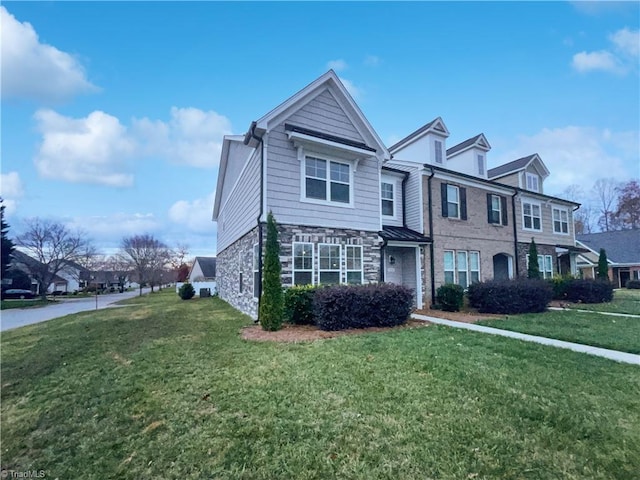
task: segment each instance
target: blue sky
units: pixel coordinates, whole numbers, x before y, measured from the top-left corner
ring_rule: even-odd
[[[222,135],[244,133],[251,122],[333,67],[382,139],[389,145],[440,115],[451,132],[449,147],[482,131],[493,147],[488,156],[489,168],[537,151],[551,172],[545,191],[556,195],[573,183],[589,188],[598,177],[640,178],[640,122],[639,39],[640,7],[638,3],[554,2],[267,3],[163,2],[3,2],[2,13],[2,192],[13,234],[19,232],[26,217],[49,217],[83,229],[107,252],[117,247],[122,236],[149,232],[173,246],[186,242],[194,255],[215,254],[215,225],[210,221]]]

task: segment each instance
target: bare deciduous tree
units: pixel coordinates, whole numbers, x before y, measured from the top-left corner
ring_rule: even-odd
[[[598,226],[604,231],[610,231],[612,228],[612,217],[616,209],[617,189],[619,185],[617,181],[611,178],[602,178],[595,181],[592,191],[597,203],[597,207],[600,214],[598,221]]]
[[[91,243],[84,232],[80,231],[72,232],[63,224],[53,221],[35,218],[26,221],[27,227],[24,233],[17,237],[16,242],[24,251],[39,262],[29,266],[31,276],[38,282],[41,297],[46,297],[47,289],[61,270],[66,267],[68,263],[77,261],[83,251],[90,248]]]
[[[169,248],[162,242],[149,234],[144,234],[123,238],[121,245],[122,255],[127,261],[130,266],[132,271],[136,273],[140,287],[140,294],[142,294],[142,285],[149,282],[153,292],[153,286],[158,284],[160,280],[160,273],[169,260],[170,256]]]

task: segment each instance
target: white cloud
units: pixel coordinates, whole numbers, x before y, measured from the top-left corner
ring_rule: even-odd
[[[0,7],[1,39],[2,97],[7,98],[14,97],[32,99],[49,102],[64,100],[76,94],[96,92],[98,88],[89,82],[83,67],[78,60],[71,55],[50,45],[40,43],[38,36],[33,27],[27,22],[21,23],[3,7]]]
[[[360,88],[355,86],[351,81],[342,77],[338,77],[346,89],[353,98],[357,100],[358,99],[362,96],[363,92]]]
[[[609,36],[610,41],[612,41],[617,49],[622,53],[634,57],[638,57],[640,54],[640,31],[638,30],[633,31],[626,28],[624,28],[614,33]]]
[[[567,126],[553,129],[546,128],[531,136],[519,136],[516,145],[501,154],[493,164],[498,165],[537,152],[551,173],[545,183],[545,193],[557,194],[570,185],[577,184],[587,189],[591,187],[596,179],[603,177],[611,177],[622,180],[638,176],[637,154],[639,146],[637,132],[613,132],[609,130],[592,127]]]
[[[122,238],[129,236],[145,233],[154,233],[162,230],[162,224],[152,213],[115,213],[110,215],[76,217],[63,221],[67,226],[73,229],[80,229],[86,232],[95,242],[101,246],[118,247]]]
[[[598,70],[606,71],[614,73],[622,73],[622,68],[617,58],[612,53],[605,50],[593,52],[579,52],[573,56],[572,65],[576,70],[582,73]]]
[[[336,60],[332,60],[327,63],[327,68],[331,69],[337,72],[345,70],[349,67],[346,61],[342,59],[338,59]]]
[[[75,119],[61,115],[52,110],[38,110],[35,115],[39,130],[44,136],[35,158],[35,163],[40,176],[62,180],[73,183],[91,183],[117,187],[127,187],[133,185],[133,175],[126,171],[127,160],[135,153],[136,143],[128,134],[126,129],[117,118],[100,111],[94,111],[85,118]]]
[[[183,225],[191,232],[202,234],[213,234],[215,231],[215,225],[212,219],[213,206],[215,197],[215,191],[203,198],[197,199],[192,201],[182,200],[178,201],[171,206],[168,212],[169,219],[173,222],[179,225]]]
[[[2,204],[6,207],[4,212],[8,215],[12,215],[16,210],[18,201],[24,194],[23,186],[18,173],[14,171],[6,174],[0,174],[0,196],[3,200]]]
[[[367,55],[364,60],[364,65],[371,67],[375,67],[380,65],[381,61],[382,60],[378,57],[374,55]]]
[[[220,156],[223,136],[232,133],[230,120],[214,111],[204,111],[194,108],[183,108],[171,107],[171,120],[165,123],[159,120],[153,121],[147,118],[134,119],[132,123],[133,133],[143,146],[143,152],[148,155],[155,155],[163,157],[174,163],[183,164],[197,167],[210,168],[217,166]]]

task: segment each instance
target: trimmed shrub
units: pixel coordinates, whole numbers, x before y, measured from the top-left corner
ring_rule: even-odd
[[[324,331],[339,330],[351,328],[388,327],[400,325],[406,322],[413,307],[413,290],[400,285],[384,284],[377,285],[353,286],[335,286],[318,289],[315,294],[314,301],[314,314],[317,326]]]
[[[575,279],[570,284],[567,293],[567,300],[574,303],[600,303],[613,301],[613,285],[608,281],[597,279]]]
[[[599,254],[598,264],[597,269],[597,278],[603,280],[609,280],[608,271],[608,262],[606,253],[605,249],[601,248]]]
[[[281,280],[280,246],[278,238],[277,224],[271,210],[267,217],[267,224],[266,241],[262,285],[262,295],[259,310],[259,320],[263,330],[272,331],[276,331],[281,329],[283,320],[284,310],[283,290]]]
[[[178,293],[181,299],[186,300],[193,298],[195,294],[195,290],[191,283],[184,283],[179,289]]]
[[[553,300],[565,300],[567,297],[567,292],[571,283],[575,278],[569,274],[565,276],[555,276],[548,281],[552,289],[553,295]]]
[[[436,301],[443,311],[455,312],[460,310],[462,308],[464,301],[464,290],[462,286],[455,284],[445,284],[438,288],[436,294]]]
[[[285,289],[284,296],[285,321],[288,323],[302,325],[310,325],[315,324],[313,305],[315,294],[319,287],[310,285],[306,286],[295,286]]]
[[[552,297],[552,290],[549,284],[541,280],[527,279],[519,279],[504,281],[491,281],[473,284],[469,288],[467,294],[470,305],[482,313],[512,314],[544,312]]]
[[[538,258],[538,254],[537,247],[535,243],[534,238],[532,238],[529,248],[528,255],[528,260],[527,277],[530,279],[541,279],[541,274],[539,269]]]
[[[625,286],[626,286],[627,289],[640,289],[640,280],[630,280],[628,281],[627,281]]]

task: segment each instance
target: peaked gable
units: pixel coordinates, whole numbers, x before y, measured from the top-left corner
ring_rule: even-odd
[[[486,152],[492,148],[483,133],[481,133],[456,145],[446,150],[447,157],[453,156],[461,153],[471,148],[475,147]]]
[[[488,178],[497,178],[501,177],[525,170],[532,164],[536,167],[543,178],[549,177],[550,173],[546,166],[538,154],[534,153],[525,157],[520,158],[494,168],[488,170]]]
[[[405,147],[418,140],[429,133],[433,133],[447,138],[450,134],[441,117],[437,117],[437,118],[429,122],[397,142],[389,148],[389,151],[393,153]]]

